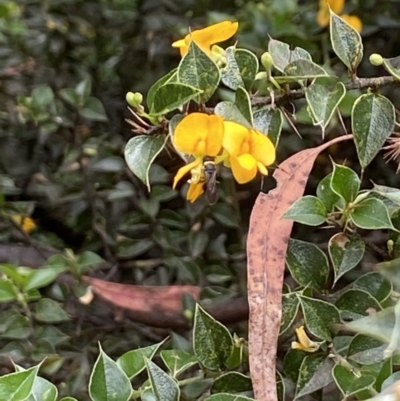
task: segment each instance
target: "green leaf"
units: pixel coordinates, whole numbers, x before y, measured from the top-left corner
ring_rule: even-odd
[[[131,383],[126,375],[123,371],[100,347],[100,353],[92,370],[89,383],[89,395],[93,401],[127,401],[130,399],[132,391]]]
[[[28,277],[23,288],[26,292],[35,289],[41,288],[51,283],[62,273],[67,270],[65,267],[53,268],[55,267],[50,267],[44,268],[34,270]]]
[[[155,354],[164,343],[166,341],[162,341],[162,342],[155,344],[146,347],[133,350],[127,352],[117,359],[117,364],[126,374],[130,380],[136,376],[144,370],[146,366],[145,363],[145,359],[152,359]]]
[[[61,401],[79,401],[75,398],[71,397],[65,397],[61,399],[59,400]]]
[[[365,229],[394,229],[387,209],[384,203],[380,199],[368,198],[370,199],[365,199],[355,205],[355,208],[351,211],[350,216],[351,220],[357,227]]]
[[[285,68],[283,72],[286,77],[290,77],[295,80],[312,79],[329,76],[324,69],[310,60],[302,59],[300,60],[296,60],[289,63]],[[278,83],[280,81],[277,79]]]
[[[399,258],[394,259],[394,260],[377,264],[376,268],[382,275],[392,282],[394,286],[400,288],[400,258]]]
[[[149,171],[151,166],[158,154],[163,150],[168,139],[168,135],[152,135],[151,136],[143,135],[135,136],[129,140],[125,148],[125,158],[129,168],[147,187],[150,192]]]
[[[217,88],[221,78],[220,75],[220,70],[213,60],[192,40],[189,46],[188,52],[185,55],[181,60],[177,71],[179,83],[195,88],[199,89],[201,93],[196,103],[204,103],[209,100]]]
[[[283,294],[282,299],[282,315],[280,327],[280,335],[287,331],[292,325],[297,315],[300,304],[299,299],[296,293],[290,293],[286,294]]]
[[[317,290],[321,290],[325,287],[329,273],[328,261],[326,256],[316,245],[311,243],[293,239],[290,238],[286,260],[286,263],[294,280],[301,285],[310,287]]]
[[[203,92],[197,88],[179,83],[167,83],[157,89],[154,95],[153,108],[153,112],[156,114],[165,114],[180,107],[191,100],[194,100]]]
[[[384,67],[391,75],[399,80],[400,80],[400,67],[399,69],[400,63],[399,65],[400,56],[393,58],[383,58],[383,65]]]
[[[276,379],[277,391],[278,401],[285,401],[286,397],[285,398],[286,392],[286,385],[285,381],[279,371],[276,371]]]
[[[183,350],[178,350],[174,349],[172,350],[164,350],[160,352],[161,358],[168,369],[171,373],[173,377],[177,377],[181,373],[194,365],[198,363],[197,358],[193,355]]]
[[[196,305],[193,332],[193,346],[194,352],[200,363],[208,369],[214,370],[222,369],[230,356],[233,348],[233,341],[229,330],[201,308],[197,303]]]
[[[324,136],[325,129],[328,125],[335,111],[346,94],[346,90],[344,85],[342,82],[338,82],[333,89],[327,87],[319,84],[314,83],[307,88],[305,94],[309,108],[309,112],[313,121],[313,125],[320,125]]]
[[[68,340],[70,337],[64,333],[54,326],[48,325],[44,325],[46,326],[41,326],[37,328],[36,332],[36,336],[37,340],[45,340],[47,341],[54,346]]]
[[[226,120],[229,121],[233,121],[245,126],[251,128],[251,125],[241,113],[235,104],[229,101],[223,101],[219,103],[218,103],[214,109],[214,113],[222,117]]]
[[[334,206],[338,204],[341,198],[333,191],[331,187],[332,173],[330,173],[321,180],[318,185],[316,192],[317,197],[323,202],[328,212],[333,212]]]
[[[363,257],[365,250],[365,244],[361,237],[356,235],[350,236],[344,233],[336,233],[329,241],[328,248],[331,261],[333,266],[335,277],[333,285],[335,285],[339,279],[341,277],[346,273],[356,267]]]
[[[333,363],[331,359],[324,356],[309,355],[304,358],[299,370],[299,376],[297,382],[295,400],[305,395],[315,392],[315,391],[325,387],[333,381],[331,372],[332,370]]]
[[[310,354],[302,350],[294,349],[290,348],[286,354],[283,361],[284,373],[293,383],[297,383],[300,369],[300,367],[305,357]]]
[[[327,216],[327,211],[324,204],[321,200],[316,197],[312,196],[304,196],[293,203],[283,216],[283,218],[290,219],[300,223],[312,226],[316,226],[322,224],[326,220]]]
[[[232,206],[227,204],[228,203],[219,203],[215,205],[214,205],[210,211],[211,213],[212,218],[214,219],[220,224],[226,227],[238,227],[238,224],[237,217]]]
[[[395,327],[395,318],[394,307],[389,307],[382,310],[364,317],[345,324],[346,329],[359,333],[367,335],[382,341],[382,342],[389,343],[391,339],[392,334]],[[398,341],[397,350],[400,350],[400,341]]]
[[[277,108],[269,107],[267,108],[261,109],[254,112],[253,117],[254,123],[254,128],[268,136],[275,146],[278,145],[283,124],[283,119],[281,110]]]
[[[36,366],[26,370],[5,375],[0,377],[0,401],[25,401],[30,395],[38,372],[39,366]]]
[[[79,107],[81,100],[80,96],[79,95],[74,88],[65,88],[60,90],[59,95],[60,93],[61,98],[71,105],[77,108]]]
[[[247,376],[239,372],[228,372],[216,378],[211,388],[211,394],[228,392],[231,393],[240,393],[248,391],[252,391],[252,383],[250,377]]]
[[[377,272],[370,272],[358,278],[353,284],[353,288],[363,290],[367,292],[374,297],[377,301],[381,303],[387,299],[391,295],[392,291],[392,284],[381,274]]]
[[[369,195],[377,195],[377,198],[382,200],[385,204],[390,212],[391,215],[400,208],[400,190],[397,188],[390,187],[375,184]]]
[[[89,251],[85,251],[78,257],[76,262],[78,266],[77,265],[77,270],[78,274],[83,274],[89,271],[90,268],[94,266],[99,264],[104,263],[104,258],[103,260],[100,256],[93,252]]]
[[[357,174],[351,169],[345,166],[337,165],[339,164],[334,163],[334,169],[331,178],[331,182],[330,184],[333,191],[348,203],[354,201],[357,196],[360,186],[360,180]]]
[[[48,106],[54,102],[54,93],[52,89],[48,86],[39,86],[41,87],[36,87],[32,92],[32,98],[35,104],[38,108],[42,108]]]
[[[42,298],[36,303],[35,314],[35,318],[40,321],[49,323],[54,322],[58,322],[62,321],[69,320],[69,318],[67,314],[61,306],[56,302],[48,298]]]
[[[56,386],[47,380],[43,378],[37,376],[34,381],[34,382],[31,394],[26,401],[56,401],[58,395],[58,391]]]
[[[89,98],[92,88],[91,82],[90,78],[85,78],[85,79],[78,83],[78,84],[75,89],[77,94],[81,97],[82,101],[84,102]]]
[[[385,97],[381,95],[373,93],[368,93],[359,97],[354,103],[352,111],[352,129],[357,152],[362,168],[365,168],[374,158],[380,150],[387,139],[393,131],[395,126],[395,109],[392,103]]]
[[[363,57],[363,48],[362,39],[359,33],[350,25],[340,17],[330,10],[330,36],[333,50],[339,58],[347,67],[351,72],[355,72]]]
[[[31,335],[31,328],[30,323],[28,317],[17,314],[6,321],[6,327],[0,336],[3,338],[22,339],[20,340],[25,339]]]
[[[278,71],[283,72],[289,63],[296,60],[303,60],[301,59],[312,61],[311,55],[305,50],[297,46],[294,50],[291,50],[289,44],[276,40],[271,38],[268,45],[268,51],[271,55],[273,59],[274,66]]]
[[[153,392],[157,401],[178,401],[180,397],[180,390],[177,384],[174,380],[155,364],[151,360],[146,359],[145,361],[150,382],[152,386]]]
[[[147,93],[147,97],[146,99],[147,105],[150,111],[150,113],[154,113],[153,105],[154,101],[154,98],[155,94],[159,88],[169,82],[176,82],[177,78],[177,68],[175,68],[168,73],[164,76],[162,77],[151,86]]]
[[[332,341],[332,335],[335,331],[335,325],[341,323],[340,315],[338,309],[333,305],[327,302],[307,297],[303,295],[299,297],[303,312],[303,313],[307,328],[313,335],[320,339],[328,341]]]
[[[345,397],[347,397],[360,391],[366,389],[370,387],[374,384],[375,380],[374,376],[366,375],[357,375],[345,367],[341,365],[337,365],[333,368],[332,373],[333,377],[339,389]]]
[[[400,380],[400,371],[397,371],[389,376],[383,383],[382,386],[382,391],[386,390],[388,388],[393,385],[396,381]]]
[[[90,120],[103,122],[108,121],[108,118],[105,111],[103,106],[100,100],[94,97],[89,97],[85,102],[83,106],[83,108],[79,109],[79,114],[80,112],[81,116]]]
[[[239,69],[240,74],[246,90],[250,90],[251,87],[254,81],[259,68],[259,63],[257,58],[254,53],[248,50],[244,49],[235,49],[234,54],[235,60],[237,65]]]
[[[217,393],[219,394],[214,394],[203,400],[206,401],[256,401],[252,398],[250,398],[245,396],[233,394],[223,393]]]
[[[16,297],[16,293],[14,287],[12,283],[9,279],[4,278],[0,278],[0,302],[7,302],[15,299]]]
[[[385,360],[384,351],[387,347],[387,345],[378,340],[362,334],[358,334],[353,337],[348,349],[347,358],[362,365],[370,365]]]
[[[226,61],[226,65],[222,70],[222,82],[228,87],[236,91],[238,87],[243,87],[248,90],[251,88],[258,70],[258,61],[255,55],[249,51],[244,49],[236,49],[234,45],[225,49]]]
[[[238,87],[236,91],[235,100],[235,104],[239,111],[246,119],[250,125],[253,125],[253,118],[251,104],[250,97],[247,91],[242,87]]]
[[[338,309],[342,311],[342,316],[345,316],[347,318],[356,319],[363,316],[367,315],[369,310],[380,311],[381,307],[378,301],[371,295],[369,293],[362,290],[355,289],[351,289],[344,292],[336,302],[335,305]]]

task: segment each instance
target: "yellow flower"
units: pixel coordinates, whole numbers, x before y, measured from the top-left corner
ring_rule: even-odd
[[[226,160],[225,164],[231,167],[233,175],[236,181],[241,184],[248,182],[255,178],[257,171],[264,175],[268,174],[266,167],[274,163],[276,154],[274,145],[268,137],[257,131],[232,121],[225,121],[224,124],[225,131],[223,141],[223,147],[226,151],[225,156]]]
[[[343,10],[345,4],[345,0],[319,0],[319,10],[317,14],[317,22],[321,27],[325,27],[329,25],[330,19],[330,15],[329,8],[336,14],[337,14],[355,29],[360,33],[362,29],[362,23],[360,19],[356,16],[344,14],[340,15]]]
[[[213,157],[216,164],[223,162],[226,166],[231,168],[235,179],[238,183],[246,183],[253,179],[258,171],[264,175],[268,174],[267,167],[275,162],[275,147],[268,137],[253,129],[231,121],[224,121],[222,117],[215,115],[209,115],[202,113],[191,113],[182,119],[177,125],[173,138],[174,147],[179,151],[192,156],[193,160],[178,170],[174,178],[173,189],[186,174],[191,173],[191,178],[187,181],[190,185],[187,194],[187,199],[193,202],[204,192],[204,185],[206,181],[204,162],[205,157]]]
[[[205,191],[203,187],[205,180],[203,160],[205,156],[215,157],[219,154],[222,148],[222,144],[224,132],[224,123],[222,117],[215,115],[209,115],[202,113],[191,113],[182,119],[176,127],[173,139],[173,143],[177,150],[195,157],[193,161],[179,169],[174,179],[173,188],[175,188],[177,184],[187,173],[191,173],[190,185],[187,195],[187,199],[193,202]]]
[[[206,28],[193,31],[186,35],[184,39],[179,40],[173,43],[172,46],[180,49],[181,56],[184,56],[188,51],[189,45],[193,39],[201,49],[208,54],[211,54],[211,46],[217,43],[222,42],[232,37],[236,32],[238,28],[238,22],[224,21],[207,27]]]
[[[292,342],[291,348],[294,349],[299,349],[308,352],[314,352],[318,350],[320,345],[320,343],[315,342],[309,339],[306,333],[305,334],[304,326],[300,326],[302,327],[296,328],[296,332],[299,342],[296,341]]]
[[[14,222],[21,227],[21,228],[27,235],[31,232],[36,228],[36,224],[35,223],[30,217],[26,217],[19,214],[15,214],[11,216],[11,217]]]

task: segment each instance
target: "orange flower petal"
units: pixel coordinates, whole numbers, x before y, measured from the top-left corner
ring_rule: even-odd
[[[327,0],[327,2],[330,8],[334,13],[339,14],[341,13],[344,7],[345,1],[346,0]],[[322,1],[323,0],[320,0],[320,6],[322,2]]]
[[[172,44],[173,47],[180,47],[181,56],[184,56],[187,52],[191,41],[194,40],[198,46],[200,46],[205,53],[210,53],[210,47],[214,44],[227,40],[235,34],[238,28],[238,22],[224,21],[219,23],[211,25],[205,28],[199,30],[195,30],[189,33],[184,39],[177,41]]]
[[[320,0],[319,5],[319,10],[317,14],[317,22],[321,27],[325,27],[329,25],[330,19],[330,13],[329,8],[336,14],[340,14],[342,11],[344,7],[344,0]]]
[[[356,16],[352,15],[343,14],[342,16],[341,14],[341,18],[354,28],[354,29],[360,33],[362,30],[362,22],[360,18]]]
[[[216,156],[221,150],[224,133],[224,127],[222,117],[214,115],[209,115],[202,113],[191,113],[182,119],[178,124],[175,130],[173,141],[176,148],[180,151],[189,154],[206,156]]]
[[[257,161],[255,159],[252,155],[246,153],[236,158],[240,166],[244,169],[250,171],[254,169],[257,165]]]
[[[202,162],[202,158],[196,158],[193,162],[189,163],[178,170],[174,178],[173,188],[175,188],[178,182],[188,173],[193,169],[199,166]]]
[[[223,146],[228,152],[232,156],[238,156],[244,153],[248,153],[249,149],[249,142],[251,134],[250,129],[238,123],[231,121],[224,121],[225,133],[223,140]]]
[[[243,184],[248,182],[254,179],[257,173],[257,169],[256,164],[255,162],[253,169],[243,168],[242,163],[248,167],[250,166],[246,165],[246,161],[240,160],[236,157],[231,157],[230,161],[231,163],[232,172],[235,179],[239,184]]]
[[[204,193],[204,183],[200,182],[196,183],[191,183],[189,186],[186,196],[187,200],[191,201],[189,202],[194,202],[200,195]]]
[[[255,130],[251,130],[251,153],[257,161],[261,163],[265,166],[268,166],[273,164],[275,160],[276,155],[276,151],[274,146],[271,140],[265,135]]]

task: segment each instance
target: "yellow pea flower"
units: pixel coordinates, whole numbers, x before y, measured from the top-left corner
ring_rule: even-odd
[[[191,113],[183,118],[177,125],[173,138],[173,143],[177,150],[195,157],[193,161],[180,168],[174,178],[173,189],[177,184],[187,173],[191,173],[190,185],[187,195],[187,199],[193,202],[204,192],[203,187],[205,180],[203,160],[205,156],[215,157],[221,152],[224,133],[224,122],[221,116],[213,115],[209,115],[202,113]]]
[[[269,174],[266,167],[274,163],[276,154],[274,145],[268,137],[257,131],[232,121],[225,121],[224,124],[225,131],[223,139],[223,147],[226,151],[224,155],[225,161],[225,165],[231,167],[233,175],[236,181],[241,184],[246,183],[254,179],[258,171],[264,175]]]
[[[11,216],[11,217],[14,222],[21,227],[22,230],[27,234],[31,233],[36,227],[35,223],[30,217],[26,217],[22,215],[18,214],[15,214]]]
[[[179,48],[181,56],[184,56],[188,51],[189,45],[193,39],[199,47],[207,54],[211,54],[211,46],[217,43],[222,42],[232,37],[236,32],[238,28],[238,22],[224,21],[219,23],[214,24],[202,29],[192,31],[182,39],[172,43],[172,47]]]
[[[291,347],[293,349],[297,349],[302,350],[308,352],[314,352],[318,350],[320,345],[320,343],[315,342],[309,339],[304,329],[304,326],[300,326],[302,327],[296,328],[296,334],[298,338],[299,342],[295,341],[292,342]]]
[[[341,15],[345,4],[345,0],[319,0],[319,10],[317,14],[317,22],[321,27],[325,27],[329,25],[330,19],[330,15],[329,8],[336,14],[340,15],[342,19],[343,19],[359,32],[361,32],[362,28],[362,22],[357,16],[345,14]]]

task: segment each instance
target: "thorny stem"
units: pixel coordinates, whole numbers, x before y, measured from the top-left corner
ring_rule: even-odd
[[[398,79],[392,76],[382,76],[384,77],[364,78],[356,78],[352,81],[345,84],[345,87],[348,92],[350,90],[372,88],[375,89],[388,85],[393,84],[399,84],[400,82]],[[305,89],[299,89],[291,91],[287,94],[275,95],[275,103],[279,104],[289,99],[294,100],[303,98],[305,95]],[[269,95],[265,97],[253,97],[251,101],[252,106],[262,106],[271,104],[272,99]]]

